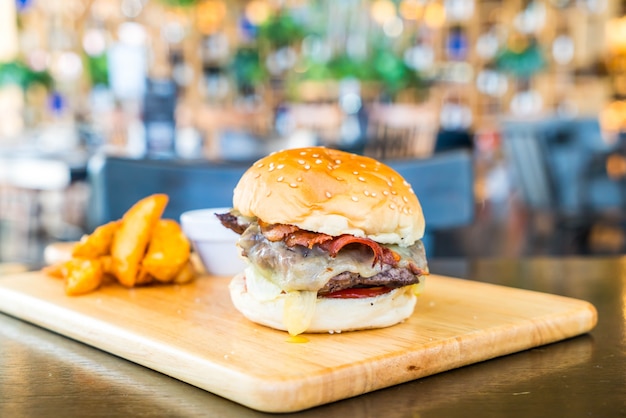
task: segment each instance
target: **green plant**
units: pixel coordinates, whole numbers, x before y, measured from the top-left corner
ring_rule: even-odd
[[[108,63],[106,54],[102,54],[98,56],[85,56],[87,71],[90,81],[92,85],[102,85],[106,86],[109,84],[108,77]]]
[[[259,27],[258,40],[261,43],[268,43],[271,48],[281,48],[293,44],[302,40],[305,36],[306,32],[302,25],[293,18],[289,13],[282,11],[272,16]]]
[[[196,5],[197,1],[199,0],[158,0],[162,3],[168,6],[175,7],[188,7]]]
[[[236,50],[230,65],[231,69],[237,83],[240,87],[257,86],[261,84],[267,80],[267,72],[264,65],[262,63],[258,49],[251,47],[241,47]]]
[[[365,83],[371,83],[379,86],[382,94],[393,98],[402,90],[408,89],[425,90],[427,86],[427,82],[418,72],[406,65],[403,59],[392,51],[381,47],[373,50],[366,58],[354,58],[344,54],[338,55],[326,63],[307,61],[303,66],[307,70],[292,76],[292,83],[307,81],[329,81],[353,78]]]
[[[508,46],[495,58],[495,65],[498,70],[508,73],[519,78],[529,78],[545,68],[546,62],[543,52],[540,46],[536,40],[531,39],[520,48]]]
[[[4,63],[0,63],[0,86],[11,84],[18,85],[25,90],[34,84],[40,84],[48,88],[50,88],[52,84],[52,78],[47,71],[35,71],[20,61],[15,60]]]

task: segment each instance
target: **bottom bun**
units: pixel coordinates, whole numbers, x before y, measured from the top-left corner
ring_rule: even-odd
[[[391,326],[401,322],[413,314],[417,299],[416,289],[420,285],[411,285],[395,289],[387,293],[375,297],[342,299],[338,298],[317,298],[313,317],[309,325],[304,332],[310,333],[335,332],[380,328]],[[241,273],[232,279],[229,288],[232,301],[238,311],[251,321],[273,328],[286,331],[283,318],[286,295],[282,293],[272,300],[261,300],[254,297],[247,289],[245,281],[245,274]]]

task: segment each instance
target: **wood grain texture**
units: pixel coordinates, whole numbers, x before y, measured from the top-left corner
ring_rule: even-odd
[[[286,412],[302,410],[477,362],[576,336],[592,329],[598,320],[595,308],[585,301],[542,293],[434,275],[428,278],[424,295],[420,298],[415,314],[402,324],[386,329],[335,334],[309,334],[307,343],[291,343],[287,334],[251,323],[240,315],[231,304],[227,289],[228,278],[204,277],[189,285],[148,287],[133,289],[111,286],[85,296],[67,297],[61,283],[38,272],[32,272],[0,278],[0,310],[4,312],[161,372],[252,408],[268,412]]]

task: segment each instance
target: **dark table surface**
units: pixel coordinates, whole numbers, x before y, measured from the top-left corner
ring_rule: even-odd
[[[626,257],[586,258],[497,259],[467,260],[460,259],[431,260],[431,271],[435,273],[558,294],[586,300],[595,304],[600,319],[595,329],[586,335],[454,370],[335,403],[288,415],[338,417],[586,417],[626,417]],[[161,416],[256,417],[271,415],[252,410],[151,370],[6,315],[0,314],[0,417],[28,417]]]

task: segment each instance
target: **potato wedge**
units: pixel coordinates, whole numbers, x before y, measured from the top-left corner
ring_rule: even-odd
[[[98,259],[74,258],[65,263],[66,272],[65,273],[65,293],[72,296],[88,293],[98,288],[102,283],[104,273],[102,267],[102,262]]]
[[[192,262],[190,260],[185,263],[181,269],[175,276],[172,283],[181,284],[187,283],[191,281],[196,277],[197,273]]]
[[[114,235],[120,225],[121,221],[112,221],[96,228],[91,234],[83,236],[79,242],[75,244],[72,250],[72,256],[82,258],[95,258],[109,254],[113,240]]]
[[[108,274],[113,275],[112,265],[113,261],[111,256],[109,255],[105,255],[98,258],[100,260],[104,274]]]
[[[136,284],[141,263],[151,238],[153,230],[160,218],[168,201],[168,196],[164,194],[155,194],[142,199],[136,203],[123,215],[120,226],[115,233],[111,247],[112,265],[112,270],[119,283],[130,288]]]
[[[154,281],[154,277],[142,266],[140,266],[139,270],[135,284],[135,286],[142,285],[146,285],[151,283]]]
[[[71,259],[66,261],[60,262],[43,267],[42,272],[47,275],[56,278],[62,279],[67,276],[68,266],[71,262]]]
[[[177,222],[170,219],[160,219],[155,226],[147,252],[142,262],[142,266],[145,271],[157,280],[161,282],[168,282],[172,281],[188,260],[190,255],[190,243]]]

